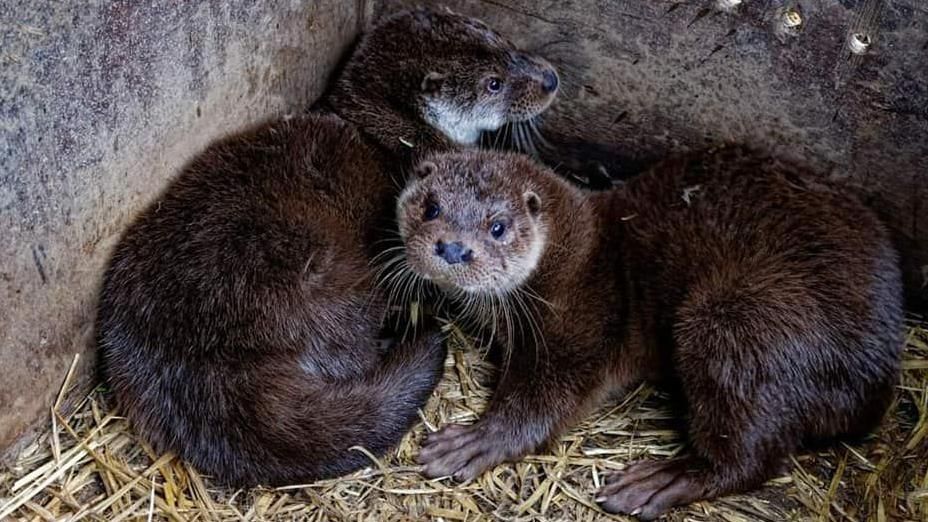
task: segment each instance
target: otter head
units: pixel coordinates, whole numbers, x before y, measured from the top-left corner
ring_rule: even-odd
[[[417,275],[445,289],[475,295],[500,295],[515,290],[526,282],[536,269],[545,250],[547,231],[539,180],[540,167],[522,155],[472,151],[473,152],[437,154],[420,163],[397,203],[398,227],[404,244],[407,265]]]
[[[482,132],[496,130],[508,123],[530,120],[549,107],[557,93],[559,81],[555,68],[543,59],[523,52],[479,20],[454,13],[417,9],[396,14],[383,20],[363,40],[348,73],[353,76],[352,84],[360,88],[377,90],[367,94],[374,99],[384,100],[402,113],[428,124],[457,145],[476,144]]]

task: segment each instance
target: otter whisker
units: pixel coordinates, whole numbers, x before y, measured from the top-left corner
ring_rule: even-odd
[[[537,339],[531,319],[528,311],[520,297],[518,291],[517,291],[512,294],[512,298],[514,305],[519,307],[520,314],[518,316],[520,324],[520,332],[523,332],[519,343],[523,345],[527,342],[527,336],[524,335],[524,330],[522,325],[523,321],[528,321],[528,325],[529,331],[532,335],[533,340],[537,345]],[[536,352],[535,363],[537,367],[538,357]]]
[[[542,349],[544,360],[547,361],[549,356],[547,343],[541,325],[541,318],[536,316],[540,315],[537,308],[530,302],[521,301],[526,308],[527,312],[527,316],[533,333],[533,338],[536,348],[536,364],[538,363],[537,352],[539,345]]]
[[[512,354],[515,348],[514,343],[514,325],[511,311],[512,307],[505,295],[499,294],[500,307],[503,311],[507,330],[506,341],[506,354]],[[508,355],[507,360],[508,362],[509,356]]]
[[[412,328],[414,336],[417,330],[417,326],[419,313],[418,307],[421,301],[416,302],[417,309],[414,311],[412,310],[413,302],[411,298],[411,294],[414,294],[413,289],[417,284],[419,278],[412,276],[408,280],[403,296],[402,309],[402,313],[400,316],[408,314],[408,319],[405,323],[403,333],[401,338],[405,340],[409,333],[410,325]]]
[[[474,311],[479,309],[480,305],[477,299],[459,290],[454,292],[454,300],[462,305],[458,315],[465,321],[461,328],[466,331],[474,331],[484,326],[479,320]]]
[[[520,132],[522,133],[526,148],[526,152],[533,156],[537,156],[537,149],[534,144],[533,136],[532,136],[528,127],[529,123],[520,123]]]
[[[497,131],[496,138],[497,138],[494,143],[494,148],[498,150],[507,148],[508,138],[508,134],[511,123],[507,123]]]
[[[405,245],[399,245],[391,247],[385,249],[373,257],[369,262],[370,265],[379,264],[379,260],[393,253],[397,252],[401,252],[405,251]],[[402,255],[398,257],[403,257]]]
[[[526,123],[526,133],[529,138],[531,142],[531,145],[536,155],[540,155],[541,151],[540,142],[532,119]]]
[[[423,279],[418,277],[415,279],[416,283],[416,288],[415,297],[417,305],[417,312],[416,317],[413,318],[414,332],[417,332],[417,329],[420,322],[420,318],[424,318],[423,304],[425,301],[424,289],[425,283]]]
[[[395,266],[390,273],[380,279],[380,284],[386,286],[387,294],[387,309],[389,310],[405,285],[407,285],[409,280],[416,276],[409,270],[404,256],[399,256],[392,261]]]
[[[536,152],[528,134],[525,126],[522,122],[518,126],[518,130],[521,137],[523,152],[528,155],[535,156]]]
[[[379,286],[383,286],[388,284],[391,277],[395,277],[396,273],[405,261],[404,256],[400,254],[381,264],[374,273],[375,283]]]
[[[513,352],[511,343],[512,337],[511,326],[508,315],[506,317],[508,333],[506,346],[503,347],[505,358],[503,362],[502,375],[506,375],[508,372],[511,365],[511,357]],[[504,304],[502,300],[497,300],[495,293],[488,295],[492,308],[492,319],[494,327],[494,336],[497,330],[498,313],[499,314],[504,312]],[[497,302],[499,305],[500,311],[497,311]],[[490,345],[492,346],[492,337]]]
[[[545,299],[536,292],[530,285],[526,284],[521,290],[523,291],[526,296],[544,305],[553,313],[560,316],[559,311],[555,305],[550,301]]]
[[[412,273],[407,271],[408,277],[403,281],[405,282],[403,290],[401,294],[401,299],[400,303],[403,307],[404,310],[407,310],[410,305],[413,292],[413,288],[416,280],[417,279]]]
[[[398,330],[401,319],[406,319],[403,329],[402,338],[406,339],[409,332],[410,325],[414,320],[410,311],[411,303],[408,296],[410,288],[413,286],[415,278],[412,274],[402,280],[402,289],[399,293],[399,300],[397,306],[400,312],[396,315],[395,324]]]
[[[529,125],[530,129],[534,135],[537,144],[540,145],[541,149],[546,151],[550,151],[554,148],[550,143],[544,136],[539,125],[540,117],[536,117],[529,120]]]
[[[466,311],[467,322],[467,326],[470,331],[477,332],[485,332],[487,328],[491,326],[486,315],[488,307],[484,298],[470,297],[468,301],[468,307]],[[486,340],[487,345],[492,344],[492,334],[490,339]]]
[[[443,313],[445,304],[447,300],[447,295],[443,292],[439,292],[438,299],[434,306],[435,306],[436,313]]]
[[[522,145],[519,137],[517,123],[512,123],[509,128],[511,129],[511,138],[509,142],[509,148],[519,152],[523,151],[522,150]]]
[[[495,150],[500,148],[499,144],[501,139],[502,132],[502,127],[494,131],[485,132],[481,134],[481,144],[483,147]]]
[[[391,173],[390,178],[391,182],[394,184],[394,188],[399,192],[404,188],[409,178],[409,175],[405,173],[402,175],[402,179],[398,179],[395,174]]]
[[[415,310],[412,309],[417,287],[420,282],[420,278],[415,275],[412,271],[407,269],[408,276],[404,279],[403,289],[400,295],[400,300],[398,304],[402,312],[402,316],[408,317],[407,325],[418,322],[419,312],[418,308]],[[421,300],[418,302],[421,304]]]
[[[514,349],[514,340],[521,340],[524,336],[525,332],[523,326],[521,318],[520,311],[517,307],[518,303],[513,303],[508,293],[500,292],[500,297],[506,304],[508,314],[511,311],[515,318],[507,317],[507,326],[509,334],[509,340],[507,344],[509,349]],[[518,338],[516,335],[516,325],[518,328]]]
[[[521,149],[523,153],[533,156],[537,156],[537,151],[527,129],[527,124],[523,123],[519,123],[517,129],[520,136]]]
[[[520,309],[517,307],[518,303],[513,301],[514,294],[510,293],[507,293],[507,301],[509,304],[509,308],[514,316],[512,323],[517,323],[520,333],[520,340],[524,335],[524,331],[523,322],[521,316]],[[509,345],[509,351],[515,352],[516,348],[516,341],[518,340],[515,336],[514,327],[510,325],[510,333],[508,345]]]
[[[553,148],[548,140],[541,131],[541,127],[539,127],[538,118],[533,118],[529,123],[529,128],[535,140],[535,144],[538,148],[539,152],[552,150]]]
[[[489,343],[492,346],[496,340],[496,337],[499,330],[499,324],[497,312],[496,303],[491,296],[488,300],[491,311],[491,322],[492,328]]]
[[[370,267],[369,271],[373,274],[375,280],[375,284],[380,285],[387,282],[387,278],[399,265],[404,259],[400,256],[396,256],[376,266]]]
[[[386,301],[384,304],[384,316],[389,315],[390,311],[390,303],[391,297],[394,291],[393,285],[390,281],[394,280],[401,273],[400,266],[390,269],[390,266],[381,267],[381,272],[386,274],[375,278],[375,285],[381,288],[386,296]],[[371,292],[367,299],[365,309],[369,309],[374,299],[384,294],[376,292]],[[396,264],[396,258],[390,261],[391,265]]]
[[[381,263],[376,266],[369,267],[370,271],[370,275],[374,280],[374,284],[382,288],[386,288],[387,281],[394,274],[397,269],[397,265],[404,260],[404,256],[400,253]]]
[[[391,274],[391,276],[386,288],[387,293],[386,304],[386,308],[388,312],[392,309],[393,303],[397,301],[398,293],[402,285],[402,281],[407,277],[400,267]]]

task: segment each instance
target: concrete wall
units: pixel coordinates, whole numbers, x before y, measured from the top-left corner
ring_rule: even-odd
[[[928,296],[924,285],[928,270],[928,3],[923,0],[741,0],[616,1],[612,0],[441,0],[455,10],[482,18],[514,41],[549,58],[562,71],[562,92],[545,121],[546,133],[555,150],[547,157],[552,164],[582,165],[584,160],[600,160],[614,176],[623,177],[665,153],[725,141],[755,142],[773,151],[808,161],[827,175],[848,178],[863,188],[899,235],[909,291],[914,303]],[[854,31],[870,36],[872,46],[862,55],[851,54],[847,41]],[[378,0],[377,12],[392,11],[417,0]],[[799,27],[790,30],[783,22],[788,11],[794,22],[798,13]],[[718,6],[741,4],[728,13]]]
[[[93,368],[92,329],[96,291],[108,252],[129,218],[162,188],[168,178],[210,140],[256,120],[305,107],[321,92],[334,66],[357,32],[366,1],[306,0],[168,2],[155,0],[61,2],[49,0],[0,1],[0,375],[0,452],[47,417],[49,407],[76,352],[83,355],[79,382],[87,382]]]

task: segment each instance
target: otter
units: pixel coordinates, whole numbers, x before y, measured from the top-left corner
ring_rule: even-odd
[[[903,311],[900,269],[886,228],[861,202],[803,169],[744,147],[726,146],[669,159],[611,191],[585,192],[522,155],[478,151],[443,153],[422,160],[397,203],[397,217],[409,271],[461,303],[489,328],[506,354],[493,399],[481,419],[471,425],[450,425],[426,437],[419,458],[425,476],[469,480],[498,463],[519,458],[558,435],[607,397],[646,379],[666,385],[682,409],[689,450],[684,458],[634,463],[612,477],[595,498],[606,511],[653,519],[672,507],[757,487],[779,470],[789,455],[812,443],[865,435],[880,422],[899,376]]]
[[[525,54],[477,19],[419,9],[391,15],[363,36],[322,104],[304,114],[266,122],[215,143],[198,155],[127,229],[111,256],[100,294],[97,329],[105,376],[118,404],[142,437],[159,452],[172,451],[221,484],[239,486],[291,484],[342,475],[369,463],[357,445],[381,456],[407,432],[442,374],[446,348],[436,327],[402,338],[388,327],[385,293],[375,279],[371,265],[392,222],[392,210],[404,170],[419,154],[472,146],[482,132],[516,120],[532,118],[549,106],[557,92],[556,71],[543,59]]]

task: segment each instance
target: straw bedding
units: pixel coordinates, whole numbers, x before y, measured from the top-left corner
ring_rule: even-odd
[[[545,451],[518,463],[499,466],[473,483],[457,487],[446,481],[427,481],[416,471],[415,458],[423,433],[449,422],[468,422],[478,417],[490,398],[493,367],[484,361],[481,353],[454,333],[443,382],[422,413],[423,420],[390,456],[348,477],[278,489],[226,490],[212,486],[210,481],[170,455],[153,455],[130,429],[126,420],[110,409],[107,394],[101,387],[82,399],[69,411],[59,411],[71,392],[69,374],[52,414],[48,432],[22,453],[11,469],[0,471],[0,520],[48,521],[57,520],[305,520],[309,521],[488,520],[625,520],[602,513],[590,500],[607,473],[641,457],[666,458],[682,450],[680,436],[670,428],[669,414],[659,393],[646,385],[597,412]],[[855,446],[840,445],[818,453],[798,456],[789,474],[771,481],[761,491],[700,503],[673,512],[667,519],[676,521],[893,520],[928,521],[928,324],[912,320],[907,329],[904,370],[894,405],[879,431],[869,440]]]

